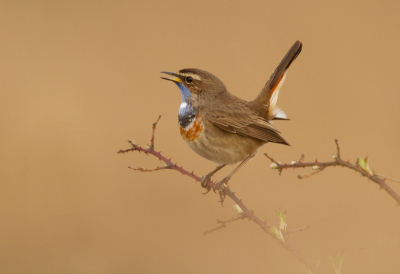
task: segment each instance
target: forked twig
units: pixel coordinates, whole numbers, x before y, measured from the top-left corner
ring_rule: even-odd
[[[152,131],[152,135],[150,149],[153,150],[154,150],[154,146],[155,136],[156,127],[161,117],[161,116],[160,114],[156,122],[154,124],[153,122]]]
[[[287,230],[286,235],[294,233],[303,231],[311,228],[310,227],[309,225],[295,229],[291,230],[292,231],[288,231]]]
[[[385,181],[385,179],[399,183],[400,183],[400,180],[394,179],[387,176],[380,174],[376,173],[374,174],[384,179]]]
[[[336,148],[336,155],[333,155],[333,161],[321,162],[317,160],[314,162],[302,162],[304,154],[298,162],[294,161],[290,164],[282,164],[274,159],[266,153],[265,156],[272,161],[271,168],[273,169],[277,169],[280,174],[284,170],[290,168],[299,168],[310,167],[315,171],[308,175],[299,175],[298,178],[300,179],[304,179],[319,173],[328,167],[336,166],[340,166],[348,168],[353,170],[359,173],[363,176],[369,179],[380,186],[380,189],[384,189],[397,203],[397,205],[400,205],[400,196],[389,186],[385,182],[386,178],[380,178],[384,177],[374,172],[369,168],[368,163],[368,158],[362,159],[358,158],[355,164],[350,163],[350,161],[345,161],[341,158],[340,153],[340,147],[337,139],[335,140]]]
[[[239,214],[239,216],[235,218],[231,218],[231,219],[225,221],[217,220],[217,223],[220,224],[219,226],[213,229],[203,232],[203,235],[206,235],[211,233],[217,230],[224,228],[226,228],[226,223],[233,222],[239,220],[244,220],[246,216],[243,214]]]
[[[308,259],[305,255],[292,245],[286,236],[289,233],[282,233],[275,228],[268,225],[256,216],[252,210],[248,209],[240,199],[232,192],[228,186],[222,189],[223,195],[229,197],[239,206],[243,213],[242,214],[243,218],[247,218],[260,226],[261,229],[266,232],[278,241],[279,244],[281,245],[299,259],[299,261],[314,273],[319,273],[315,263]],[[202,178],[194,174],[194,172],[190,172],[179,166],[175,163],[175,164],[169,159],[162,155],[161,152],[154,151],[154,143],[156,126],[161,116],[157,120],[153,125],[152,132],[152,137],[150,146],[146,148],[136,145],[133,141],[129,141],[132,147],[128,149],[118,151],[118,153],[125,153],[137,151],[152,155],[165,163],[164,167],[158,167],[154,169],[130,168],[134,170],[145,171],[155,171],[167,169],[179,171],[183,175],[188,176],[198,182],[202,182]],[[222,225],[206,233],[207,234],[211,232],[225,227],[227,221],[226,220]],[[210,179],[207,184],[207,186],[213,189],[215,185]]]

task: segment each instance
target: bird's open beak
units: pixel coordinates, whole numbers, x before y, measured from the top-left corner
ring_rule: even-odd
[[[163,71],[160,73],[163,73],[174,76],[173,78],[161,77],[161,79],[168,80],[175,82],[183,83],[182,82],[182,81],[175,73]]]

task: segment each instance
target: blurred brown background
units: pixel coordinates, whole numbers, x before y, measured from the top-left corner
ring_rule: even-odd
[[[119,149],[129,147],[126,141],[132,139],[143,145],[149,143],[151,125],[161,113],[162,117],[157,131],[156,148],[199,175],[208,173],[215,165],[197,155],[182,141],[177,124],[177,113],[181,98],[177,86],[159,79],[161,70],[174,71],[187,67],[196,67],[210,71],[222,79],[233,94],[248,100],[256,96],[281,59],[296,39],[303,41],[303,51],[291,68],[277,103],[292,120],[275,124],[292,146],[268,145],[230,181],[230,186],[246,204],[271,225],[278,225],[275,209],[287,209],[288,229],[309,225],[311,229],[291,236],[291,241],[313,260],[320,261],[322,273],[334,273],[327,256],[346,250],[342,273],[400,273],[400,210],[393,199],[371,182],[352,171],[333,167],[306,180],[298,180],[297,175],[310,173],[310,170],[287,170],[280,177],[263,155],[266,151],[282,163],[297,160],[303,152],[308,160],[330,160],[335,150],[334,139],[339,138],[344,159],[369,156],[371,167],[383,174],[399,179],[400,99],[400,5],[398,1],[309,1],[26,1],[0,1],[0,116],[1,122],[0,273],[301,273],[298,261],[255,225],[245,220],[231,224],[225,229],[203,237],[203,231],[216,227],[216,219],[228,219],[237,215],[230,200],[221,207],[216,194],[203,195],[198,183],[175,172],[140,173],[129,170],[127,166],[156,167],[159,161],[141,154],[117,155]],[[217,175],[219,180],[234,167],[230,167]],[[388,182],[399,194],[400,183]]]

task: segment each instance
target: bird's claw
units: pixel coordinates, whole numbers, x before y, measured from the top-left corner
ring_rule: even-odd
[[[211,177],[210,174],[207,174],[206,176],[202,178],[201,185],[202,188],[206,188],[208,190],[205,194],[209,192],[210,190],[209,191],[210,187],[206,184],[210,181]]]
[[[214,193],[217,193],[217,190],[220,197],[220,201],[222,206],[225,198],[224,188],[228,187],[226,183],[230,180],[230,176],[227,177],[217,183],[215,183],[213,187],[211,187],[208,185],[207,184],[211,178],[212,174],[211,176],[207,175],[206,176],[202,178],[201,185],[204,189],[205,187],[207,191],[204,193],[202,193],[203,195],[208,194],[212,189]]]
[[[215,194],[217,190],[220,197],[220,201],[222,206],[225,198],[224,188],[225,188],[229,187],[225,184],[229,181],[230,177],[227,177],[222,180],[214,185],[213,190]]]
[[[212,190],[210,189],[212,188],[208,187],[206,192],[201,194],[205,195],[207,194]]]

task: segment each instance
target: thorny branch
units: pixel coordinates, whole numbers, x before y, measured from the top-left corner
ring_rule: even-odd
[[[380,189],[384,189],[397,203],[397,205],[400,205],[400,197],[391,187],[386,184],[386,179],[390,179],[376,173],[371,170],[368,165],[368,158],[362,159],[358,158],[355,164],[350,163],[350,161],[345,161],[341,158],[340,153],[340,148],[337,138],[335,141],[337,153],[333,157],[334,161],[320,162],[316,159],[315,162],[301,162],[305,159],[303,154],[298,162],[294,161],[289,164],[282,164],[271,157],[267,154],[264,155],[272,161],[271,168],[279,170],[279,175],[284,169],[293,168],[301,168],[310,167],[314,170],[311,174],[307,175],[299,175],[298,178],[300,179],[304,179],[316,174],[322,172],[325,168],[335,166],[340,166],[348,168],[353,170],[359,173],[363,176],[367,178],[380,186]]]
[[[309,225],[302,227],[286,232],[286,234],[290,234],[303,231],[311,228],[310,227]]]
[[[221,225],[213,229],[203,232],[203,235],[206,235],[211,233],[217,230],[224,228],[226,228],[226,223],[233,222],[239,220],[243,220],[247,217],[242,213],[237,216],[239,217],[229,219],[229,220],[224,221],[218,220],[217,219],[217,223]]]
[[[268,225],[254,214],[254,211],[247,208],[241,199],[240,199],[230,190],[229,186],[223,187],[223,195],[230,197],[240,208],[242,212],[242,218],[246,218],[260,226],[261,229],[273,237],[281,245],[299,259],[300,262],[305,265],[308,269],[314,273],[320,273],[316,266],[316,264],[310,260],[298,249],[294,247],[288,239],[288,233],[287,232]],[[198,182],[202,182],[202,178],[194,174],[194,171],[190,172],[172,162],[172,158],[169,159],[162,155],[160,150],[158,153],[154,148],[154,137],[157,124],[161,116],[159,116],[158,120],[153,124],[151,144],[146,149],[140,146],[135,144],[134,141],[130,140],[131,148],[123,150],[119,150],[118,153],[125,153],[137,151],[139,152],[143,152],[148,155],[153,155],[166,164],[162,167],[158,167],[154,169],[136,168],[130,168],[132,169],[146,172],[147,171],[155,171],[163,169],[169,169],[177,171],[184,175],[188,176]],[[216,185],[210,180],[206,184],[212,188]],[[226,222],[223,222],[222,226],[212,230],[212,231],[223,228]]]

